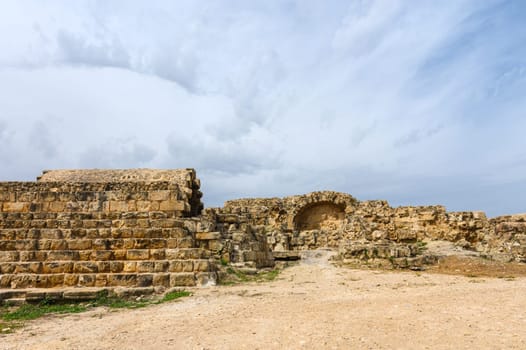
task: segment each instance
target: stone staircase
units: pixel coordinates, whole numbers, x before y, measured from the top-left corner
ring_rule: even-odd
[[[216,260],[211,256],[213,252],[209,248],[218,245],[219,235],[212,232],[197,234],[195,230],[195,223],[190,218],[174,217],[168,212],[152,211],[144,212],[0,212],[0,288],[102,287],[140,287],[159,286],[168,287],[201,285],[216,280]]]

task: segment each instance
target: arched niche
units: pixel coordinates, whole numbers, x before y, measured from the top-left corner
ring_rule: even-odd
[[[294,229],[299,231],[312,230],[318,230],[322,229],[329,230],[335,230],[340,227],[345,217],[345,204],[336,204],[332,202],[318,202],[316,203],[312,203],[304,207],[298,212],[294,218]]]

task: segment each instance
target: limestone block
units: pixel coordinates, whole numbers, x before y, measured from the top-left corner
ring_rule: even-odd
[[[109,275],[108,276],[108,286],[135,286],[137,283],[137,275],[135,274],[111,274]]]
[[[15,263],[7,262],[2,262],[4,263],[0,263],[0,275],[5,274],[11,274],[14,272],[16,265]]]
[[[67,273],[71,273],[73,270],[73,262],[70,262],[59,261],[55,262],[43,262],[42,265],[42,273],[47,274]]]
[[[137,238],[139,239],[134,239],[134,242],[133,249],[148,249],[150,245],[151,241],[150,239],[146,238]]]
[[[48,281],[47,282],[48,288],[57,287],[63,286],[64,284],[65,275],[61,274],[53,274],[55,275],[51,275],[47,276]]]
[[[19,259],[19,252],[15,251],[0,251],[0,262],[7,262],[18,261]]]
[[[67,286],[76,286],[78,283],[78,275],[74,274],[65,274],[64,277],[64,285]]]
[[[193,265],[193,261],[189,260],[173,260],[175,261],[170,261],[169,264],[168,271],[173,272],[192,272],[194,269]]]
[[[150,240],[149,245],[150,249],[158,249],[165,248],[166,246],[166,241],[165,239],[153,238],[151,239]]]
[[[137,227],[139,228],[146,229],[150,227],[150,220],[148,219],[138,219],[136,222]]]
[[[97,265],[97,272],[100,273],[105,273],[110,272],[110,261],[99,261],[94,263]]]
[[[67,250],[68,248],[67,242],[64,240],[51,240],[50,249],[53,250]]]
[[[110,201],[109,202],[109,211],[114,212],[124,212],[128,211],[128,205],[127,201],[118,201],[112,200]]]
[[[164,249],[151,249],[150,251],[150,255],[152,259],[157,260],[162,260],[166,258]]]
[[[27,202],[4,202],[2,206],[2,211],[5,212],[28,212],[30,208],[31,203]]]
[[[137,200],[136,204],[137,208],[137,211],[146,212],[150,211],[151,209],[151,202],[149,201],[141,200]]]
[[[66,202],[60,201],[54,201],[48,203],[47,210],[50,212],[64,212],[66,208]]]
[[[193,264],[194,271],[201,272],[208,272],[212,271],[210,262],[207,260],[195,260],[194,259]]]
[[[76,301],[84,301],[96,299],[98,296],[100,291],[98,290],[67,290],[63,292],[63,297],[65,300]]]
[[[158,273],[154,275],[153,278],[152,284],[155,286],[160,286],[169,287],[170,285],[170,274],[164,273]]]
[[[161,191],[153,191],[149,192],[148,197],[149,200],[154,201],[165,201],[170,200],[171,191],[163,190]]]
[[[78,282],[77,280],[78,286],[85,287],[92,287],[95,285],[96,275],[97,274],[78,274]]]
[[[214,252],[220,252],[224,247],[220,240],[210,240],[212,241],[208,241],[208,249]]]
[[[95,250],[106,250],[110,248],[110,241],[107,239],[94,239],[92,242],[92,249]]]
[[[175,274],[170,274],[170,287],[186,286],[187,287],[195,286],[196,282],[194,273],[173,273]]]
[[[19,250],[15,248],[15,244],[18,243],[20,244],[24,242],[25,241],[17,241],[19,242],[12,240],[2,240],[4,241],[0,241],[0,251],[13,250]],[[28,249],[31,250],[33,249]]]
[[[180,248],[191,248],[195,247],[195,245],[194,240],[190,237],[187,237],[183,238],[179,238],[177,241],[177,246]]]
[[[137,263],[137,272],[154,272],[155,268],[155,263],[152,261],[140,261],[138,262]]]
[[[123,272],[136,272],[137,268],[137,262],[133,261],[126,261],[124,262],[123,263]]]
[[[140,287],[144,287],[151,286],[153,281],[153,274],[139,274],[138,276],[137,274],[136,286]]]
[[[67,238],[73,239],[86,238],[88,234],[88,230],[80,228],[72,228],[70,231],[70,236]]]
[[[32,273],[37,274],[42,272],[42,263],[38,262],[28,262],[24,263],[16,263],[15,265],[15,269],[14,273]]]
[[[114,251],[108,250],[95,250],[91,252],[91,257],[90,255],[91,260],[98,261],[107,261],[114,260]]]
[[[155,261],[154,264],[154,271],[157,272],[164,272],[168,270],[169,266],[169,262],[167,261]]]
[[[86,250],[91,249],[91,245],[92,241],[89,239],[73,239],[71,240],[67,240],[67,246],[69,250]]]
[[[39,275],[27,274],[17,274],[19,275],[14,274],[16,275],[11,275],[10,282],[10,288],[35,288],[36,286],[37,276]]]
[[[95,284],[93,284],[97,287],[103,287],[107,285],[108,275],[106,274],[100,274],[100,273],[96,275]]]
[[[148,260],[150,257],[150,253],[148,249],[131,249],[127,251],[126,258],[128,260]]]
[[[178,246],[178,239],[173,238],[169,238],[167,239],[166,240],[166,248],[171,248],[169,249],[177,248]]]
[[[120,261],[111,261],[109,262],[110,266],[110,272],[115,273],[122,272],[124,268],[124,263]]]
[[[36,275],[35,283],[35,287],[38,288],[48,288],[53,287],[50,280],[50,275]],[[59,283],[61,285],[63,280]]]
[[[180,249],[165,249],[165,258],[169,260],[180,259],[182,256],[180,252]]]
[[[195,235],[196,239],[199,240],[216,240],[221,239],[221,235],[220,232],[197,232]]]
[[[121,250],[114,250],[113,253],[113,259],[116,260],[126,260],[127,250],[123,249]]]
[[[165,218],[167,219],[162,219],[154,220],[152,223],[152,227],[163,228],[171,228],[178,227],[178,223],[177,219]]]
[[[82,250],[78,251],[79,255],[79,259],[77,260],[82,261],[91,260],[92,250]]]
[[[95,273],[99,272],[97,263],[93,262],[74,262],[73,272],[78,273]]]
[[[11,274],[0,274],[0,288],[11,288],[12,286],[11,284],[12,276],[15,276]]]

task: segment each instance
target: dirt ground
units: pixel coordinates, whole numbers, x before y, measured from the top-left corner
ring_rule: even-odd
[[[14,333],[0,336],[0,349],[284,349],[526,349],[526,277],[472,277],[422,272],[402,272],[359,270],[334,267],[328,263],[325,256],[313,256],[292,267],[285,269],[274,282],[211,287],[196,290],[193,296],[174,302],[151,306],[143,309],[110,311],[102,307],[85,313],[65,316],[50,316],[30,322],[23,328]]]

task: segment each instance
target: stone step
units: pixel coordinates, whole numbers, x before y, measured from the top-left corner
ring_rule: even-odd
[[[288,251],[273,251],[272,253],[275,260],[292,261],[301,259],[301,253],[302,252],[298,251],[286,250]]]
[[[180,228],[141,228],[129,229],[125,228],[87,229],[80,228],[76,229],[62,228],[53,228],[29,229],[19,228],[17,229],[0,229],[0,241],[19,240],[52,239],[100,239],[104,238],[108,239],[112,238],[116,239],[135,238],[163,238],[161,239],[192,237],[192,234]]]
[[[24,298],[8,298],[10,299],[5,299],[2,301],[4,305],[9,306],[20,306],[26,303],[26,299]]]
[[[215,271],[216,267],[215,262],[207,259],[173,259],[171,260],[149,260],[129,261],[125,260],[107,261],[74,261],[26,262],[18,262],[14,263],[8,262],[0,263],[0,274],[49,274],[72,273],[126,273],[137,272],[141,273],[150,272],[204,272]]]
[[[42,262],[65,261],[103,261],[126,260],[136,261],[139,260],[155,260],[194,259],[206,259],[210,258],[210,251],[202,248],[161,248],[159,249],[127,249],[105,250],[41,250],[19,251],[0,251],[0,262]]]
[[[88,220],[95,220],[100,221],[104,220],[145,219],[151,219],[155,220],[160,219],[174,218],[184,222],[183,218],[176,217],[172,216],[170,211],[145,211],[123,212],[90,212],[74,211],[52,212],[4,212],[0,211],[0,221],[8,222],[20,220],[24,221],[31,220],[64,220],[69,221]]]
[[[191,287],[216,281],[217,277],[217,272],[179,272],[177,273],[121,273],[117,274],[109,273],[77,274],[4,274],[0,275],[0,288],[9,288],[13,289],[22,288],[44,288],[67,287],[103,287],[107,286],[114,287],[120,286],[125,287],[146,287],[153,286],[176,287]],[[12,299],[20,299],[18,298],[9,298]]]
[[[87,238],[79,239],[28,239],[6,240],[0,240],[0,251],[24,251],[47,250],[100,250],[137,249],[150,249],[173,248],[189,248],[195,245],[194,240],[191,236],[177,238],[101,238],[91,239]]]
[[[11,220],[0,220],[0,229],[49,229],[74,229],[78,228],[91,229],[106,229],[111,228],[115,229],[119,228],[130,229],[165,228],[184,228],[185,219],[167,218],[162,219],[138,219],[116,220],[58,220]]]

